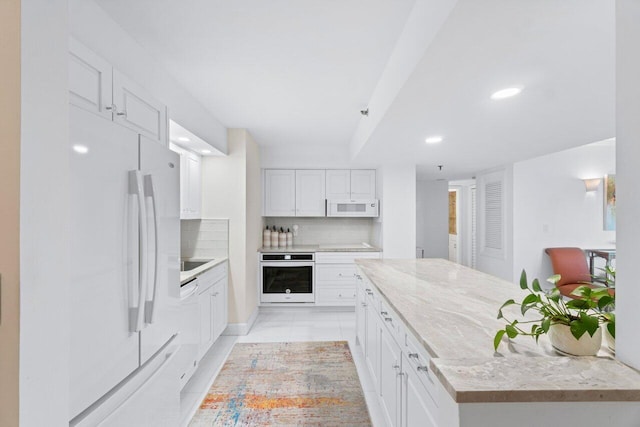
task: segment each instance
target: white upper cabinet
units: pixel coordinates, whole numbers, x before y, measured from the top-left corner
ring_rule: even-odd
[[[295,216],[296,212],[296,170],[265,170],[264,181],[264,216]]]
[[[201,158],[200,156],[175,145],[171,142],[170,149],[180,155],[180,219],[199,219],[201,216]]]
[[[167,124],[166,111],[166,107],[161,103],[152,97],[149,93],[127,77],[114,68],[113,75],[113,101],[117,110],[114,117],[115,121],[136,131],[152,139],[162,142],[166,141]]]
[[[371,200],[376,199],[376,170],[326,170],[326,198],[330,200]]]
[[[325,216],[326,212],[325,203],[325,170],[295,170],[296,184],[296,195],[295,199],[296,209],[296,216],[305,216],[316,217]]]
[[[112,68],[110,64],[78,42],[72,39],[70,41],[69,64],[69,99],[70,103],[90,112],[100,115],[109,120],[112,120]]]
[[[330,200],[346,200],[351,198],[351,171],[347,169],[345,170],[326,170],[326,198]]]
[[[69,97],[70,103],[107,119],[112,120],[164,145],[167,145],[167,108],[144,89],[114,68],[109,63],[76,40],[71,39],[69,46]]]
[[[376,170],[350,170],[351,200],[371,200],[376,199]]]

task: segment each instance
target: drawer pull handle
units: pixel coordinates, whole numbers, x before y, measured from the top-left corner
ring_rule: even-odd
[[[388,322],[392,322],[392,318],[390,317],[385,317],[384,320]]]
[[[418,353],[409,353],[408,356],[410,358],[416,358],[416,360],[419,356]]]
[[[369,290],[367,290],[367,294],[372,296],[373,294],[373,292]]]
[[[428,367],[426,366],[419,366],[418,365],[417,370],[420,371],[428,372]]]
[[[367,304],[363,302],[361,304],[362,307],[367,307]]]
[[[385,316],[388,315],[388,312],[384,311],[381,311],[381,315]]]

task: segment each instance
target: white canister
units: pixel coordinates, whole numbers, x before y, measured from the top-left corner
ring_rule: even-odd
[[[276,248],[278,247],[279,233],[274,229],[271,233],[271,247]]]
[[[293,233],[289,230],[291,229],[287,229],[286,238],[287,246],[293,246]]]
[[[271,246],[271,232],[268,226],[267,226],[263,233],[263,247],[268,248]]]
[[[286,247],[287,245],[287,235],[281,227],[281,229],[279,234],[278,243],[279,247]]]

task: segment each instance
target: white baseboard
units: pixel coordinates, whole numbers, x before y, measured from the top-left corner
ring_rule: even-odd
[[[246,323],[229,323],[222,335],[229,335],[234,336],[247,335],[253,326],[257,318],[258,314],[258,307],[255,307],[252,313]]]

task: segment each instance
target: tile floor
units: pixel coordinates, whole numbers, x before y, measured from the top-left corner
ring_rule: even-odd
[[[181,394],[182,416],[181,426],[187,426],[189,422],[236,342],[271,342],[304,341],[347,340],[352,352],[372,421],[374,426],[386,426],[371,379],[367,370],[361,348],[355,344],[355,311],[331,311],[315,308],[280,307],[262,309],[250,333],[245,336],[221,336],[202,360],[198,369],[184,388]]]

